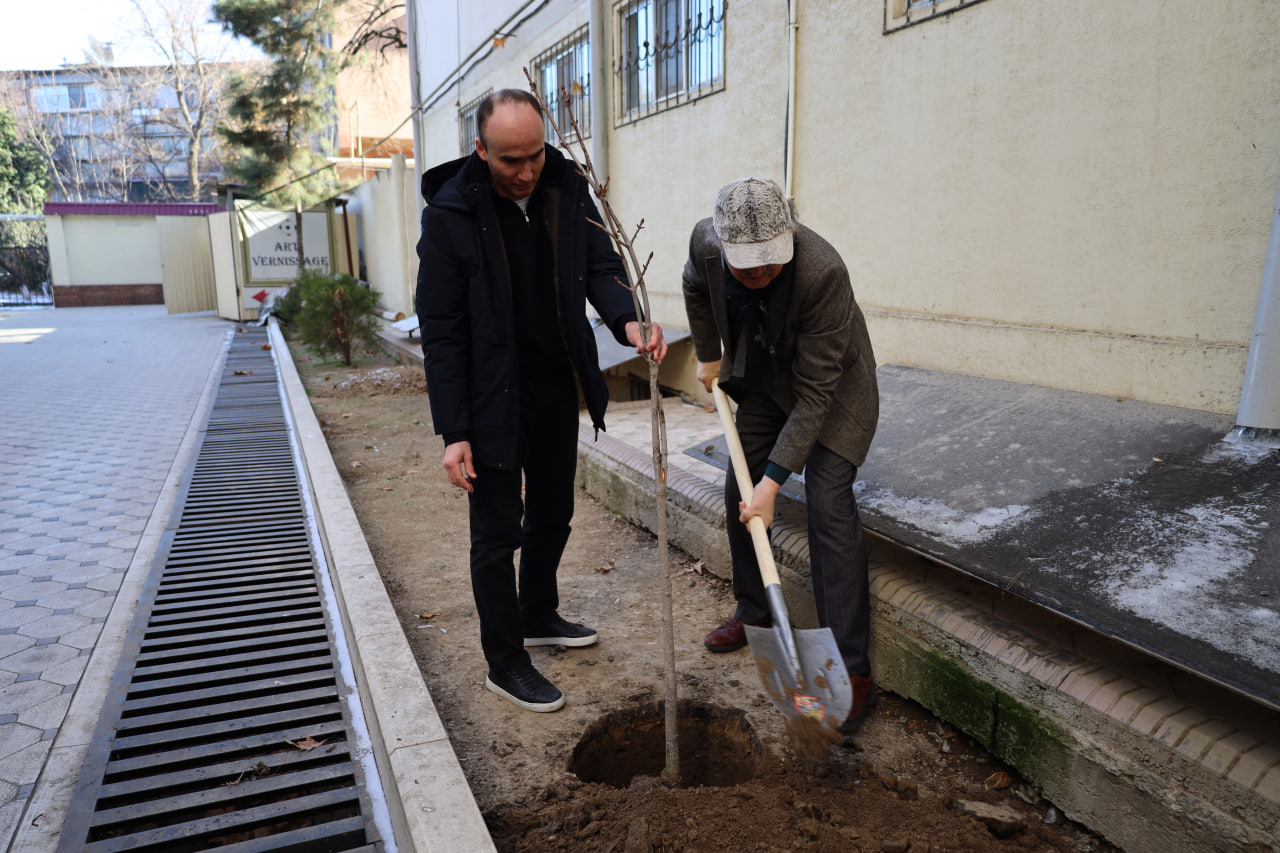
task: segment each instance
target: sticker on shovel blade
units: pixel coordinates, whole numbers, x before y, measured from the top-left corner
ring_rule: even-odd
[[[799,713],[805,716],[814,718],[819,721],[824,720],[827,714],[825,705],[816,697],[798,694],[794,694],[793,697],[794,706]]]

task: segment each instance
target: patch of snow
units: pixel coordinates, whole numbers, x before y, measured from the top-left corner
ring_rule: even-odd
[[[1026,517],[1031,508],[1027,506],[987,507],[975,513],[958,510],[935,498],[901,497],[888,488],[878,488],[858,495],[860,504],[901,522],[909,524],[954,547],[981,543],[1015,520]]]
[[[1228,460],[1238,461],[1248,465],[1253,465],[1262,461],[1277,450],[1277,445],[1263,441],[1236,441],[1224,440],[1212,445],[1203,452],[1201,459],[1207,463],[1213,463]]]
[[[1221,595],[1222,589],[1256,560],[1257,543],[1269,525],[1254,513],[1215,499],[1185,511],[1182,518],[1171,519],[1147,510],[1133,529],[1137,537],[1148,539],[1143,547],[1134,548],[1128,560],[1111,561],[1113,576],[1103,584],[1102,592],[1118,607],[1237,656],[1250,660],[1268,669],[1280,672],[1280,638],[1274,628],[1280,623],[1280,614],[1248,602],[1233,603]]]

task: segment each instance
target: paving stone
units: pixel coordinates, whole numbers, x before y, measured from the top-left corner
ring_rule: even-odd
[[[41,680],[57,685],[74,689],[85,671],[88,661],[88,656],[77,655],[76,657],[59,664],[45,668],[41,674]],[[66,643],[64,638],[64,645],[73,645],[70,643]]]
[[[61,643],[32,647],[9,656],[0,661],[0,667],[13,672],[36,672],[64,662],[78,655],[78,649]],[[5,706],[0,700],[0,708]],[[4,689],[15,689],[12,687]]]
[[[35,638],[14,633],[0,636],[0,668],[5,668],[5,659],[35,645]]]
[[[78,612],[83,612],[81,608],[105,595],[101,591],[85,588],[86,589],[65,590],[54,595],[50,595],[41,599],[41,604],[53,609],[73,608]]]
[[[97,599],[75,607],[75,612],[94,619],[105,619],[110,613],[114,605],[114,597],[101,594]]]
[[[37,736],[36,742],[24,749],[0,759],[0,779],[19,785],[34,785],[48,755],[53,741],[39,740],[43,733],[39,730],[31,729]]]
[[[9,590],[19,587],[30,582],[30,577],[19,573],[0,576],[0,595],[7,595]]]
[[[54,576],[58,581],[67,583],[68,589],[75,588],[77,584],[82,585],[95,578],[112,574],[112,570],[95,562],[89,565],[73,563],[54,569]]]
[[[95,646],[102,629],[102,623],[93,622],[76,630],[63,634],[58,641],[63,645],[78,650],[90,650]]]
[[[33,520],[28,523],[23,525],[18,528],[19,531],[27,536],[40,535],[51,535],[65,527],[65,524],[59,520]]]
[[[91,618],[77,614],[73,610],[65,613],[56,613],[48,617],[31,622],[19,627],[18,633],[27,637],[44,638],[54,638],[77,630],[91,623]]]
[[[117,535],[107,542],[106,546],[116,549],[123,552],[132,552],[137,546],[141,538],[139,533],[121,533],[117,530]]]
[[[127,570],[131,564],[134,556],[134,550],[127,551],[119,551],[114,555],[109,558],[98,560],[99,564],[106,567],[123,571]]]
[[[118,591],[123,575],[120,573],[114,572],[90,579],[85,585],[85,589],[113,593]]]
[[[37,577],[48,576],[60,581],[66,581],[61,576],[61,572],[74,570],[83,565],[78,561],[69,560],[45,556],[43,561],[20,570],[19,574],[29,579],[33,579]]]
[[[28,797],[22,797],[0,807],[0,842],[6,849],[16,831],[17,824],[23,815]]]
[[[81,563],[100,560],[105,556],[113,554],[115,550],[106,545],[97,545],[85,542],[75,542],[67,543],[59,542],[54,545],[37,548],[36,552],[41,553],[48,557],[56,557]]]
[[[96,526],[77,536],[78,541],[94,545],[106,545],[119,536],[114,526],[104,527],[96,527]]]
[[[34,727],[17,723],[13,723],[0,727],[0,759],[13,755],[39,742],[41,731]],[[23,780],[0,774],[1,778],[16,784],[22,784]]]
[[[16,628],[29,623],[52,615],[52,608],[38,606],[18,607],[15,602],[7,602],[10,606],[0,611],[0,627],[12,627]]]
[[[38,600],[66,591],[66,584],[53,581],[36,581],[28,580],[28,583],[11,588],[5,591],[6,597],[20,602],[26,600]]]
[[[39,564],[44,562],[44,558],[42,555],[28,554],[15,554],[0,559],[0,571],[12,570],[16,571],[28,566]]]
[[[41,740],[48,739],[46,736],[49,730],[55,730],[64,720],[72,698],[71,694],[64,694],[60,692],[50,698],[20,712],[18,722],[41,730]]]

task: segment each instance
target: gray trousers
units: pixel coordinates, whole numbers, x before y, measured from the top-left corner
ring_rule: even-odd
[[[867,556],[860,517],[852,488],[858,468],[820,444],[812,449],[804,470],[808,520],[809,553],[813,587],[820,626],[831,629],[849,674],[869,676],[870,603]],[[738,520],[740,495],[731,463],[725,482],[725,507],[738,618],[752,624],[768,624],[772,621],[750,534]],[[769,455],[788,416],[766,394],[746,394],[737,411],[736,422],[753,484],[763,477]]]

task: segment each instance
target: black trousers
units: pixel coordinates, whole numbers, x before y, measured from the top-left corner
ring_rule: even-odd
[[[860,517],[852,488],[858,468],[818,443],[811,452],[804,469],[811,577],[820,626],[831,629],[849,674],[869,676],[870,601],[867,556]],[[738,618],[753,624],[769,624],[772,620],[749,531],[738,521],[740,496],[732,463],[725,481],[725,506]],[[737,411],[736,421],[752,483],[760,482],[768,463],[768,457],[788,417],[766,394],[752,393],[745,396]]]
[[[476,464],[474,492],[469,495],[471,545],[470,556],[472,587],[480,623],[482,649],[491,670],[499,671],[531,662],[523,643],[526,624],[535,628],[555,613],[559,605],[556,573],[569,535],[574,506],[574,484],[577,457],[578,395],[572,375],[533,379],[522,386],[519,415],[520,467],[509,471]],[[518,578],[514,564],[514,551],[521,549]]]

